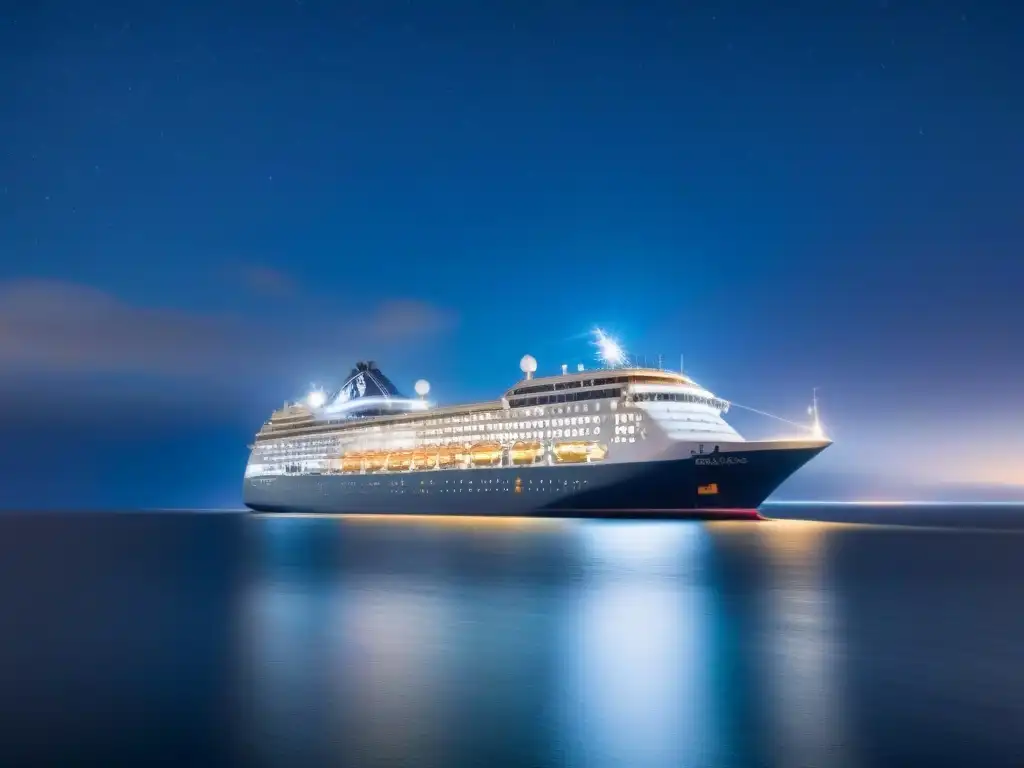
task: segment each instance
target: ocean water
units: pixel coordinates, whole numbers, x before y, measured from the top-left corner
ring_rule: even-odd
[[[202,513],[11,514],[0,517],[0,765],[502,766],[1024,766],[1024,508],[800,508],[769,507],[769,514],[904,523],[896,526],[786,520],[758,523],[267,517]]]

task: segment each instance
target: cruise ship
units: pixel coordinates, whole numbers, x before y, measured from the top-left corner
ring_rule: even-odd
[[[723,417],[731,406],[681,372],[623,365],[570,372],[564,365],[559,375],[537,377],[537,361],[527,354],[521,361],[522,378],[495,401],[439,407],[427,401],[429,383],[416,381],[414,398],[404,396],[374,362],[358,362],[337,393],[312,392],[304,402],[284,404],[257,433],[245,471],[243,498],[248,509],[264,513],[299,513],[581,517],[642,516],[758,517],[757,508],[782,482],[831,443],[821,433],[814,405],[814,424],[805,438],[747,442]]]

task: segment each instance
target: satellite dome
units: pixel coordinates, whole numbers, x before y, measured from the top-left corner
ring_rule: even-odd
[[[537,371],[537,361],[532,355],[525,355],[521,360],[520,365],[521,371],[527,374],[531,374]]]
[[[429,382],[423,379],[419,379],[421,380],[416,381],[414,387],[416,394],[421,397],[425,397],[430,391],[430,386]]]

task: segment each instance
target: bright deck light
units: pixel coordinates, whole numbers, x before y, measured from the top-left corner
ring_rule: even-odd
[[[598,350],[598,357],[600,361],[609,367],[614,367],[624,365],[626,361],[626,353],[616,340],[607,335],[602,329],[594,329],[595,339],[594,343]]]

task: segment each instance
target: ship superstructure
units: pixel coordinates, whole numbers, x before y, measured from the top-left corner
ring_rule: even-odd
[[[690,510],[753,510],[793,471],[830,443],[824,439],[748,442],[723,417],[731,406],[681,372],[628,366],[570,372],[564,367],[559,375],[535,377],[536,361],[528,355],[520,362],[524,377],[495,401],[440,407],[428,403],[429,384],[416,382],[417,397],[404,397],[374,362],[358,363],[335,394],[315,392],[304,403],[286,404],[257,433],[245,474],[245,503],[254,510],[273,512],[354,512],[405,514],[593,515]]]

